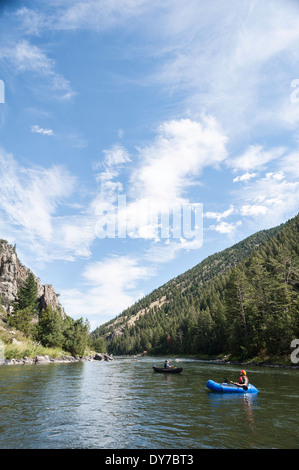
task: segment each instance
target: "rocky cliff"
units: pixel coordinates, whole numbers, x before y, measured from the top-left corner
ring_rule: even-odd
[[[12,309],[11,305],[16,299],[18,290],[29,274],[30,270],[23,265],[22,265],[17,256],[15,249],[4,240],[0,240],[0,292],[3,308],[8,312]],[[64,317],[65,313],[64,310],[60,304],[58,297],[52,285],[48,284],[42,285],[39,278],[35,277],[35,279],[38,291],[39,307],[41,309],[49,305],[54,309],[60,308]]]

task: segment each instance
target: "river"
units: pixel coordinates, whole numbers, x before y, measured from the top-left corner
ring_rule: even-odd
[[[299,449],[298,423],[299,419],[299,370],[251,366],[246,369],[250,380],[260,391],[258,395],[225,395],[209,392],[205,385],[208,379],[222,381],[224,377],[237,380],[240,367],[187,359],[177,360],[175,364],[184,367],[181,374],[158,374],[153,372],[152,364],[162,365],[162,360],[148,358],[117,358],[112,362],[90,362],[63,364],[17,365],[0,367],[0,449],[206,449]]]

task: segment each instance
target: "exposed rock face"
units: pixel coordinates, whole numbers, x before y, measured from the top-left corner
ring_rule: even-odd
[[[61,309],[63,314],[64,312],[62,308],[58,299],[58,295],[54,290],[53,286],[49,284],[44,284],[46,285],[40,286],[43,288],[43,292],[39,299],[40,301],[40,308],[42,309],[48,306],[49,304],[55,311],[59,306]]]
[[[13,247],[4,240],[0,240],[0,292],[3,307],[7,312],[10,311],[12,302],[16,300],[18,291],[22,284],[26,279],[30,271],[25,266],[21,264]],[[49,305],[54,309],[61,308],[63,317],[65,314],[64,309],[62,308],[58,299],[58,294],[56,294],[52,285],[48,284],[42,285],[39,279],[35,277],[38,293],[39,305],[40,309],[47,307]]]

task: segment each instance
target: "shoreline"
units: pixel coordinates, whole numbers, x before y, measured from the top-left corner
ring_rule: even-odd
[[[295,369],[299,369],[299,365],[293,364],[271,363],[272,362],[263,361],[259,362],[247,361],[233,361],[221,359],[198,359],[198,361],[207,362],[218,364],[231,365],[255,366],[262,367],[282,368]]]
[[[194,355],[168,355],[172,358],[172,362],[178,359],[182,360],[187,359],[191,359],[199,362],[229,365],[257,366],[262,367],[280,368],[295,369],[299,369],[299,364],[291,364],[280,362],[272,362],[267,359],[259,361],[245,360],[233,360],[220,358],[210,357],[198,357]],[[166,355],[145,355],[141,354],[139,355],[117,355],[116,358],[130,358],[135,359],[142,358],[154,358],[158,360],[164,360]]]
[[[200,357],[193,355],[189,356],[179,355],[181,356],[176,355],[172,355],[173,360],[178,358],[183,359],[192,359],[200,362],[220,364],[227,365],[233,365],[254,366],[265,367],[280,368],[295,369],[299,369],[299,364],[292,363],[278,362],[272,362],[267,359],[258,361],[250,360],[245,360],[229,359],[213,357]],[[157,356],[146,356],[148,357],[163,358],[164,360],[165,356],[159,355]]]
[[[33,358],[25,357],[21,359],[6,359],[2,362],[0,362],[0,366],[11,365],[23,365],[25,364],[30,365],[39,364],[62,363],[87,362],[92,361],[104,361],[108,362],[114,360],[112,356],[105,353],[97,353],[93,355],[83,356],[79,356],[63,355],[59,358],[52,358],[47,355],[38,355]]]

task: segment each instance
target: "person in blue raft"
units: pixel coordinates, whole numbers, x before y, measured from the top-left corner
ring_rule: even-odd
[[[228,379],[224,379],[224,382],[221,384],[216,382],[212,380],[208,380],[207,385],[206,383],[207,388],[213,391],[225,393],[258,393],[258,389],[256,387],[249,383],[249,379],[245,370],[240,370],[240,377],[238,382],[229,381]]]
[[[249,378],[248,380],[247,374],[245,370],[241,370],[240,373],[239,381],[237,382],[230,381],[229,383],[232,384],[239,386],[240,385],[248,387],[249,383]]]

